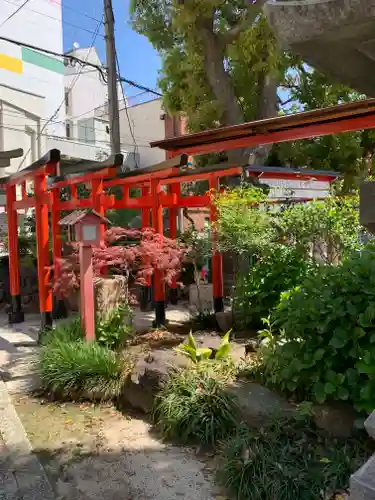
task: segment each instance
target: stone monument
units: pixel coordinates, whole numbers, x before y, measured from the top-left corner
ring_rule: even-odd
[[[264,9],[271,27],[282,46],[301,56],[305,61],[323,72],[333,80],[339,83],[345,84],[370,97],[375,97],[375,0],[268,0],[264,5]]]

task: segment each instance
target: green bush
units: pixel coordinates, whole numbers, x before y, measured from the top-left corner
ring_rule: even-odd
[[[275,245],[273,248],[268,250],[251,269],[248,276],[240,276],[237,282],[235,290],[233,304],[236,323],[236,327],[241,328],[251,327],[256,328],[260,327],[262,318],[268,316],[269,312],[279,303],[281,293],[291,289],[303,281],[313,268],[313,264],[306,255],[298,251],[294,248],[282,245]]]
[[[218,479],[237,500],[262,500],[266,499],[289,500],[315,500],[321,498],[333,498],[334,493],[347,488],[350,475],[371,456],[371,451],[366,441],[362,438],[358,440],[339,440],[322,436],[316,430],[307,420],[293,420],[277,420],[268,427],[259,429],[254,428],[240,427],[236,435],[228,440],[223,447],[221,464],[218,473]]]
[[[57,341],[66,342],[73,342],[82,341],[84,338],[84,333],[79,315],[73,315],[67,319],[59,322],[53,330],[47,330],[42,333],[41,338],[41,343],[44,345]]]
[[[132,360],[128,357],[122,357],[109,349],[94,342],[87,343],[83,342],[75,342],[56,339],[42,347],[39,360],[39,371],[45,390],[57,397],[73,399],[83,398],[94,399],[111,399],[119,396],[121,389],[132,369]]]
[[[193,442],[198,442],[202,444],[213,444],[233,433],[238,424],[239,409],[235,397],[227,392],[225,377],[221,377],[218,371],[207,366],[200,364],[193,368],[179,370],[171,374],[155,401],[154,418],[160,429],[163,437],[182,443]]]
[[[124,304],[112,309],[105,315],[97,315],[96,326],[96,338],[98,343],[114,350],[120,348],[133,333],[133,330],[131,322],[132,318],[132,312],[128,304]]]
[[[115,350],[123,346],[127,339],[133,334],[133,330],[131,322],[132,316],[132,312],[130,308],[126,303],[111,310],[105,315],[101,315],[97,314],[96,319],[96,330],[95,334],[97,343],[110,349]],[[75,315],[67,319],[58,323],[54,329],[43,332],[41,339],[42,344],[46,344],[57,341],[74,342],[83,340],[85,335],[81,324],[80,315]]]
[[[274,326],[282,332],[263,351],[263,375],[268,383],[274,384],[283,391],[295,392],[303,399],[311,398],[320,403],[328,399],[337,400],[350,400],[358,411],[372,411],[375,406],[375,254],[367,251],[363,253],[356,253],[337,267],[324,267],[306,279],[302,285],[283,295],[279,305],[273,316]]]

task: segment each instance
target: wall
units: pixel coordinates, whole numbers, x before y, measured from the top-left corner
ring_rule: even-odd
[[[10,149],[14,147],[23,147],[29,149],[31,137],[34,135],[33,151],[38,155],[45,150],[45,140],[37,137],[40,129],[55,112],[64,99],[64,65],[61,59],[54,57],[47,56],[29,48],[23,48],[7,42],[0,41],[0,89],[1,113],[0,148],[5,149]],[[22,8],[17,14],[0,27],[0,35],[6,37],[61,53],[62,49],[62,38],[61,7],[56,0],[34,0]],[[44,133],[61,135],[64,131],[65,110],[63,105],[51,122],[45,129]],[[0,0],[0,24],[22,4],[25,0]],[[34,153],[29,153],[21,167],[27,166]],[[18,168],[20,160],[12,162],[12,168]]]
[[[144,103],[128,107],[129,122],[127,117],[125,108],[120,110],[120,125],[121,141],[126,149],[134,150],[133,138],[130,131],[129,120],[134,131],[134,134],[138,148],[137,149],[140,155],[140,163],[139,167],[146,167],[161,162],[165,160],[165,152],[156,148],[150,148],[148,143],[165,138],[165,122],[162,118],[165,113],[162,107],[161,99],[157,99]]]
[[[107,86],[105,82],[101,80],[100,73],[93,68],[87,67],[82,70],[79,65],[75,66],[66,65],[64,83],[66,89],[70,88],[73,81],[75,81],[74,87],[69,94],[68,103],[66,110],[66,117],[74,121],[77,119],[87,119],[95,116],[96,108],[103,106],[108,99]],[[98,66],[102,64],[95,48],[79,48],[70,51],[66,54],[73,55],[82,60],[87,61]],[[78,73],[80,77],[76,80]]]

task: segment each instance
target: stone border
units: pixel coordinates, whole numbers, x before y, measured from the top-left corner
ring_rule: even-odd
[[[52,487],[42,466],[37,457],[33,452],[32,447],[21,421],[18,416],[4,382],[0,378],[0,434],[1,434],[8,453],[7,461],[17,482],[18,488],[18,496],[24,500],[55,500],[56,498]]]

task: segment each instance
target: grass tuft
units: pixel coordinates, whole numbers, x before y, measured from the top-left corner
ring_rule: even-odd
[[[350,474],[360,467],[371,455],[371,451],[362,439],[339,440],[322,435],[308,420],[278,420],[265,429],[258,429],[242,426],[237,430],[237,434],[223,445],[221,465],[218,472],[218,481],[238,500],[262,500],[267,498],[281,500],[315,500],[319,498],[333,498],[334,494],[347,489]]]
[[[41,344],[46,345],[55,342],[72,342],[83,341],[84,337],[84,331],[81,325],[81,320],[79,315],[75,315],[63,320],[58,322],[55,328],[51,330],[45,330],[41,335]]]
[[[94,342],[90,343],[78,342],[67,342],[63,340],[54,339],[54,341],[49,343],[42,348],[39,360],[39,371],[45,390],[56,397],[74,399],[84,398],[106,400],[118,397],[133,367],[133,362],[130,357],[120,355]]]
[[[237,426],[240,411],[235,397],[226,391],[226,376],[222,377],[214,370],[198,365],[197,367],[173,371],[156,399],[154,409],[154,419],[161,431],[164,438],[176,441],[180,443],[197,442],[206,445],[212,445],[232,434]]]

